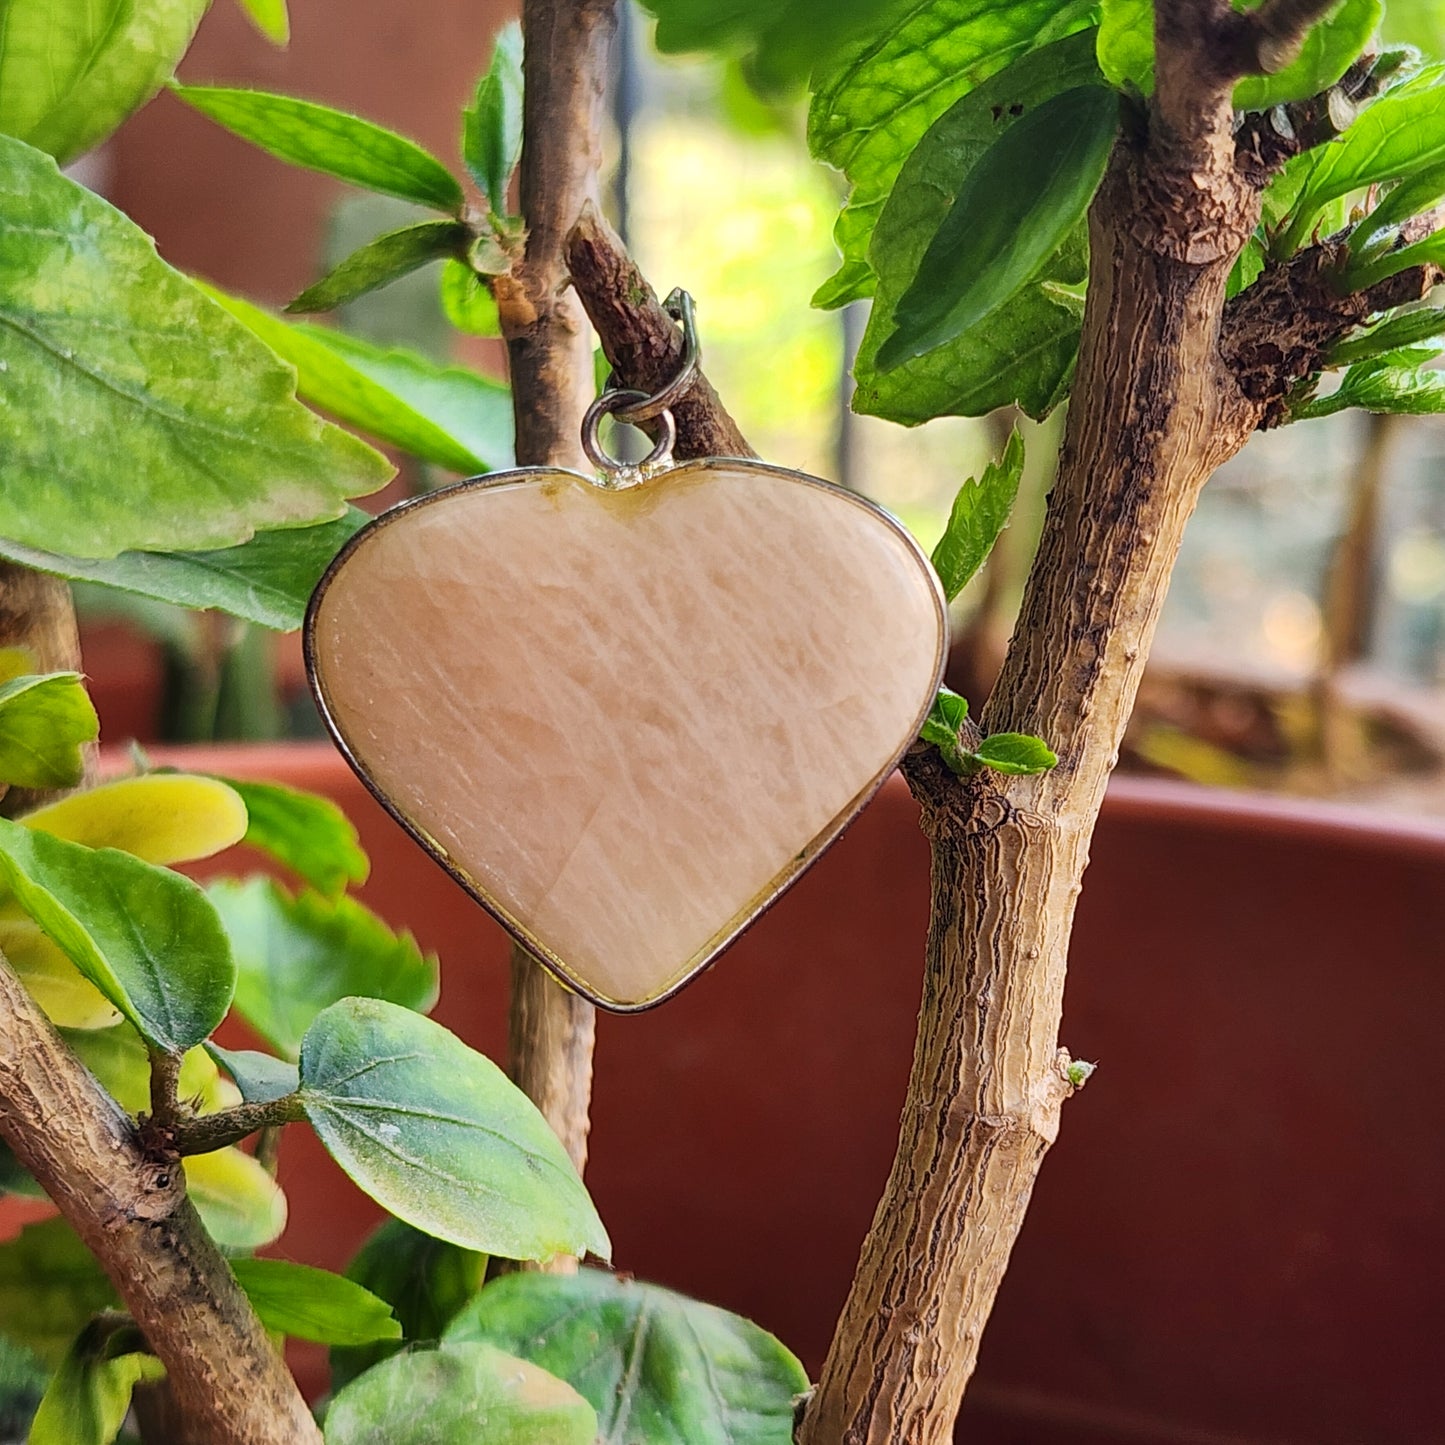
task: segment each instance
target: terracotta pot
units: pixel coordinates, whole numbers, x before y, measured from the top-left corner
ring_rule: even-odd
[[[1098,1078],[1067,1107],[997,1307],[960,1429],[970,1442],[1093,1445],[1109,1442],[1421,1442],[1441,1440],[1437,1387],[1445,1108],[1430,1081],[1445,993],[1445,829],[1381,822],[1322,807],[1222,797],[1180,785],[1119,781],[1110,792],[1079,914],[1064,1039],[1076,1056],[1100,1061]],[[908,793],[896,778],[828,856],[705,977],[656,1013],[600,1021],[590,1185],[614,1239],[617,1266],[731,1307],[773,1329],[816,1370],[887,1170],[910,1059],[927,903],[927,854]],[[283,780],[332,795],[354,816],[375,862],[366,900],[443,957],[442,1021],[497,1058],[505,1040],[506,944],[497,927],[409,842],[324,745],[174,755],[197,767]],[[378,1217],[302,1129],[289,1131],[281,1166],[293,1213],[280,1253],[339,1268]],[[295,1358],[309,1388],[322,1384],[315,1351]]]

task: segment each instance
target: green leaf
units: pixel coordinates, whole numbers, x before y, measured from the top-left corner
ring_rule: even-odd
[[[248,827],[243,841],[283,863],[320,892],[331,896],[343,892],[349,884],[363,884],[369,873],[369,860],[360,845],[357,830],[340,808],[328,798],[277,784],[227,778],[221,779],[241,797],[248,811]]]
[[[252,90],[176,84],[171,88],[181,100],[278,159],[326,174],[375,192],[391,195],[445,212],[459,212],[465,202],[460,185],[439,160],[410,140],[364,119],[307,100]]]
[[[878,278],[877,294],[855,369],[855,410],[912,425],[945,414],[979,415],[1015,402],[1031,417],[1042,417],[1065,396],[1076,353],[1087,267],[1087,232],[1081,224],[1040,274],[992,317],[945,347],[884,373],[875,364],[879,344],[892,331],[893,310],[973,167],[1009,127],[1057,94],[1098,79],[1093,31],[1086,31],[1032,52],[958,102],[926,134],[904,166],[876,228],[871,253]]]
[[[555,1133],[538,1111],[495,1065],[427,1018],[383,1001],[352,998],[333,1005],[319,1016],[306,1035],[301,1052],[302,1100],[307,1116],[328,1151],[362,1189],[394,1215],[435,1236],[470,1249],[514,1259],[546,1259],[557,1253],[607,1255],[611,1245],[593,1206]]]
[[[659,1288],[585,1268],[572,1277],[514,1273],[491,1282],[447,1329],[447,1342],[481,1341],[527,1360],[571,1384],[598,1412],[600,1441],[631,1445],[792,1445],[795,1398],[809,1388],[801,1363],[775,1338],[742,1317]]]
[[[1001,733],[988,736],[979,744],[974,756],[979,762],[997,772],[1013,775],[1033,774],[1047,771],[1057,765],[1058,758],[1041,739],[1021,733]]]
[[[235,1251],[259,1249],[273,1242],[284,1230],[287,1217],[287,1200],[274,1179],[254,1157],[232,1146],[210,1153],[187,1157],[183,1162],[188,1193],[210,1235],[223,1249]]]
[[[1445,195],[1445,165],[1428,168],[1395,185],[1373,210],[1352,229],[1350,240],[1351,257],[1360,255],[1371,241],[1417,215],[1432,210]]]
[[[1372,103],[1340,138],[1308,154],[1310,164],[1299,167],[1300,186],[1290,221],[1275,246],[1275,255],[1288,256],[1308,239],[1318,216],[1330,202],[1372,185],[1399,179],[1445,164],[1445,67],[1436,66],[1419,73]]]
[[[299,1072],[295,1064],[253,1050],[227,1050],[208,1040],[204,1047],[208,1055],[231,1076],[245,1103],[270,1103],[294,1093],[300,1088]]]
[[[815,305],[837,306],[872,293],[872,268],[867,260],[870,234],[902,166],[931,125],[959,99],[1024,53],[1087,24],[1091,6],[1054,0],[1003,0],[985,7],[976,0],[933,0],[894,8],[895,22],[882,34],[871,33],[849,44],[818,72],[808,118],[809,142],[815,156],[845,173],[852,189],[834,233],[843,257],[843,268],[814,298]]]
[[[1431,306],[1423,309],[1395,315],[1336,344],[1325,357],[1324,366],[1334,368],[1372,359],[1397,349],[1421,343],[1445,344],[1445,314]]]
[[[405,348],[382,348],[345,332],[311,328],[325,346],[359,373],[385,387],[406,404],[447,431],[471,452],[474,470],[484,471],[511,465],[513,454],[513,403],[509,388],[493,379],[460,367],[439,367]]]
[[[134,1326],[117,1331],[111,1321],[94,1321],[83,1328],[59,1365],[37,1410],[28,1439],[29,1445],[112,1445],[129,1409],[134,1386],[141,1378],[158,1378],[164,1371],[157,1360],[136,1348],[113,1354],[117,1333],[133,1346],[143,1341]]]
[[[1133,89],[1147,95],[1152,91],[1154,62],[1154,0],[1102,0],[1097,41],[1097,57],[1100,68],[1111,85],[1120,90]]]
[[[496,214],[507,213],[507,188],[522,151],[523,39],[520,25],[514,21],[503,26],[496,38],[489,70],[479,81],[471,107],[464,111],[462,150],[465,164]]]
[[[253,877],[243,881],[223,880],[210,884],[209,895],[230,936],[237,966],[236,1009],[257,1032],[289,1060],[298,1057],[304,1035],[319,1014],[340,999],[358,996],[378,998],[414,1011],[430,1009],[438,997],[436,956],[422,954],[410,932],[394,933],[378,916],[352,897],[327,898],[309,891],[293,896],[271,878]]]
[[[895,331],[878,349],[875,365],[886,371],[955,339],[991,316],[1049,263],[1069,235],[1080,225],[1101,180],[1118,130],[1118,101],[1112,90],[1086,85],[1051,98],[1010,126],[967,174],[948,213],[922,257],[916,275],[894,308]]]
[[[1024,442],[1016,427],[1011,433],[999,462],[990,462],[979,479],[966,481],[957,493],[945,531],[934,550],[931,559],[949,602],[958,596],[988,556],[1008,520],[1016,497],[1024,466]]]
[[[468,476],[510,459],[512,443],[510,391],[500,384],[460,368],[442,368],[415,353],[399,349],[383,349],[324,327],[286,322],[242,300],[211,289],[210,294],[296,370],[298,392],[310,402],[346,422],[417,457]]]
[[[368,1371],[333,1397],[325,1422],[326,1445],[518,1445],[595,1445],[597,1414],[571,1387],[533,1366],[483,1344],[458,1344],[396,1355]]]
[[[78,672],[60,672],[19,676],[0,685],[0,783],[43,789],[71,787],[80,781],[84,770],[82,746],[98,738],[99,722]]]
[[[1355,407],[1369,412],[1420,415],[1445,412],[1445,372],[1425,365],[1399,364],[1425,354],[1410,349],[1386,353],[1372,360],[1350,366],[1336,392],[1312,401],[1294,411],[1291,420],[1314,419]]]
[[[713,0],[644,0],[645,8],[658,17],[654,41],[663,53],[714,52],[728,58],[742,57],[742,69],[753,88],[768,97],[786,98],[794,86],[831,60],[841,47],[875,26],[896,7],[891,0],[730,0],[722,5]]]
[[[125,551],[110,559],[84,559],[64,556],[0,539],[0,557],[32,569],[194,609],[215,609],[276,630],[293,631],[300,629],[309,598],[324,572],[346,541],[371,518],[353,505],[338,520],[307,526],[259,532],[248,542],[226,549],[190,552]]]
[[[111,848],[93,850],[0,818],[0,877],[8,884],[19,905],[149,1042],[169,1051],[182,1051],[206,1039],[228,1011],[236,981],[236,969],[221,921],[199,886],[182,876]]]
[[[400,1340],[403,1331],[389,1304],[355,1282],[324,1270],[280,1260],[251,1258],[232,1261],[232,1270],[266,1329],[294,1338],[330,1345],[362,1345],[381,1340]]]
[[[960,734],[969,712],[969,706],[966,699],[946,687],[940,687],[928,715],[920,729],[921,740],[936,746],[950,770],[961,775],[971,770],[970,755],[963,749]]]
[[[295,401],[293,376],[257,339],[156,256],[151,240],[115,209],[59,173],[47,155],[0,137],[0,211],[6,216],[6,245],[0,248],[0,333],[8,337],[0,383],[0,455],[5,456],[6,482],[0,493],[0,534],[24,545],[79,557],[111,556],[129,549],[216,548],[244,542],[259,528],[293,526],[338,516],[346,496],[374,490],[393,472],[390,464],[353,437],[326,425]]]
[[[52,1368],[59,1365],[74,1339],[94,1314],[118,1305],[117,1293],[89,1251],[65,1220],[57,1218],[25,1227],[16,1237],[0,1245],[0,1334],[30,1350]]]
[[[1234,109],[1241,111],[1263,111],[1282,104],[1322,94],[1340,79],[1353,61],[1360,55],[1378,27],[1384,12],[1383,0],[1343,0],[1326,19],[1311,28],[1295,61],[1273,75],[1247,77],[1236,85],[1233,96]]]
[[[128,115],[149,100],[164,83],[187,48],[210,0],[8,0],[0,9],[0,130],[49,153],[65,163],[104,140]]]
[[[285,308],[288,313],[325,312],[389,283],[433,261],[455,254],[469,242],[469,228],[460,221],[425,221],[383,234],[347,257],[319,281],[306,290]]]
[[[394,1218],[383,1223],[368,1240],[347,1270],[347,1276],[392,1305],[406,1341],[434,1342],[440,1339],[448,1323],[482,1286],[488,1257],[430,1236]],[[396,1352],[393,1344],[381,1343],[368,1346],[333,1349],[330,1360],[332,1389],[337,1390],[382,1359]]]
[[[493,337],[500,335],[500,319],[496,300],[487,284],[467,264],[452,259],[443,265],[439,279],[439,291],[442,307],[451,325],[466,334]]]
[[[290,41],[290,24],[286,0],[238,0],[243,9],[257,30],[275,45],[284,48]]]

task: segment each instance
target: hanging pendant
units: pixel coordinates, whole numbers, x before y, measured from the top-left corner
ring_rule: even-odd
[[[568,470],[525,469],[467,481],[399,505],[358,533],[333,563],[312,600],[304,636],[312,683],[326,723],[359,777],[416,839],[560,979],[599,1005],[624,1012],[657,1004],[702,970],[848,825],[916,736],[939,685],[946,647],[946,613],[934,572],[910,536],[881,510],[852,493],[812,477],[746,460],[709,459],[669,465],[661,452],[642,470],[611,465],[603,484]]]

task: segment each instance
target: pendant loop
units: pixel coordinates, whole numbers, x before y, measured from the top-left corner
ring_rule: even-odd
[[[637,402],[614,410],[617,420],[633,426],[652,420],[671,408],[684,396],[695,380],[700,362],[700,345],[697,332],[693,298],[683,288],[675,288],[664,301],[663,308],[669,316],[680,322],[683,334],[684,348],[678,371],[669,383],[651,396],[643,395]],[[614,371],[609,377],[606,390],[611,391],[616,385],[617,379]]]
[[[605,486],[618,487],[634,485],[652,471],[670,464],[676,437],[676,426],[671,411],[664,409],[651,418],[659,422],[660,434],[651,451],[640,462],[625,462],[608,454],[600,443],[599,430],[602,417],[611,414],[621,415],[624,408],[646,403],[651,400],[646,392],[625,389],[604,391],[589,407],[582,423],[581,442],[585,454],[598,470]]]

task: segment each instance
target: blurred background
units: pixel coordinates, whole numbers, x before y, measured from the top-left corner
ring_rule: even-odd
[[[1260,436],[1209,484],[1187,540],[1122,767],[1227,786],[1342,797],[1398,811],[1445,812],[1445,435],[1439,420],[1347,414]],[[755,447],[767,460],[833,478],[888,507],[930,548],[941,531],[957,486],[997,452],[1014,418],[941,419],[913,429],[850,413],[848,367],[866,302],[835,313],[811,309],[808,298],[837,264],[831,234],[842,180],[807,156],[803,102],[759,100],[736,65],[658,56],[645,15],[631,9],[618,37],[607,153],[607,209],[660,293],[682,284],[696,297],[707,370]],[[163,94],[83,165],[83,177],[154,234],[169,261],[263,304],[277,308],[352,248],[409,218],[409,208],[276,163]],[[458,156],[457,117],[510,10],[504,2],[300,0],[288,49],[269,46],[229,3],[214,6],[181,73],[189,81],[252,84],[342,105],[413,136],[450,163]],[[316,734],[294,639],[276,639],[151,604],[85,595],[87,654],[109,736],[182,741]],[[1019,512],[990,564],[955,606],[953,685],[980,704],[1001,656],[1037,532],[1063,417],[1023,424],[1030,460]],[[442,315],[434,266],[354,303],[333,320],[363,337],[502,374],[501,343],[457,335]],[[386,498],[451,479],[403,459],[403,480]],[[1427,5],[1392,9],[1408,39],[1433,20]]]

